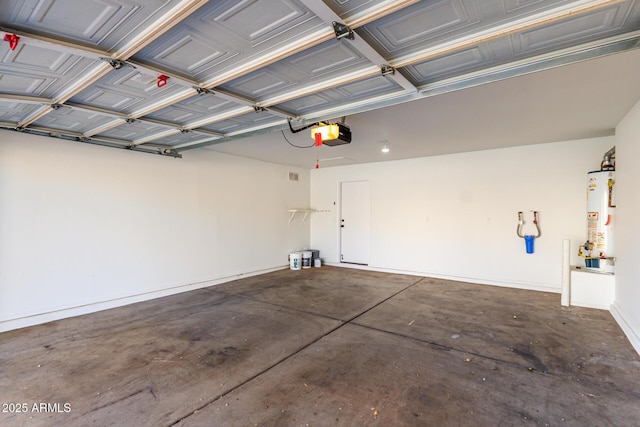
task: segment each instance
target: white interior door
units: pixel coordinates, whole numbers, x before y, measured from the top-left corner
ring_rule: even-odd
[[[341,219],[340,223],[341,237],[341,262],[347,263],[364,264],[369,264],[370,242],[370,190],[368,181],[341,182]]]

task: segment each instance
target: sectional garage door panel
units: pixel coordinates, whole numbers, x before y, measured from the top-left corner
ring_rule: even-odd
[[[437,0],[216,0],[0,0],[0,127],[87,142],[107,142],[125,146],[170,147],[169,154],[287,127],[287,121],[304,124],[338,118],[514,76],[640,48],[640,0]]]

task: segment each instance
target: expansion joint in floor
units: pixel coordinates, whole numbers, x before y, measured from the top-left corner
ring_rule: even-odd
[[[333,319],[342,322],[306,344],[257,373],[238,384],[230,388],[197,408],[192,412],[180,418],[168,426],[174,426],[219,400],[229,394],[259,377],[308,348],[322,339],[342,328],[356,319],[396,296],[402,293],[424,280],[424,277],[408,285],[384,299],[378,302],[370,307],[347,320]],[[288,307],[271,303],[266,303],[271,305],[291,309]],[[246,298],[265,303],[264,301],[260,301],[250,297],[244,297]],[[242,296],[234,294],[227,294],[229,295]],[[317,315],[314,313],[308,313],[306,314]]]

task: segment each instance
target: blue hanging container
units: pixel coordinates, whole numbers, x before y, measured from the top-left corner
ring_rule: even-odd
[[[531,235],[525,235],[524,238],[525,239],[526,251],[527,254],[532,254],[534,251],[534,242],[535,236]]]

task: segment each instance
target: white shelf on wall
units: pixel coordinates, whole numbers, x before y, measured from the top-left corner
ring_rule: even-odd
[[[290,214],[289,218],[289,222],[291,222],[298,212],[299,213],[303,213],[304,215],[302,221],[303,222],[305,221],[310,213],[319,212],[329,212],[329,210],[306,209],[289,209],[288,211]]]

